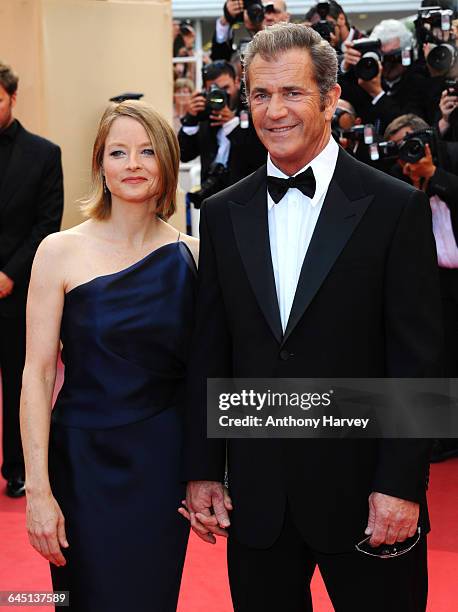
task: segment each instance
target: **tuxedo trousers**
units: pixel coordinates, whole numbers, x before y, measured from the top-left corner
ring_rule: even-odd
[[[1,388],[2,394],[2,407],[3,423],[2,428],[3,460],[1,470],[2,476],[6,479],[24,475],[24,463],[20,432],[19,412],[22,381],[22,376],[25,360],[25,305],[16,316],[6,316],[0,315],[0,366],[2,382]]]
[[[407,553],[396,558],[386,559],[369,556],[355,550],[336,554],[323,553],[310,549],[304,541],[295,524],[289,509],[287,509],[281,534],[273,545],[266,549],[254,549],[241,544],[230,535],[228,542],[228,565],[231,593],[235,612],[309,612],[313,610],[310,588],[310,582],[317,565],[320,570],[335,611],[342,612],[425,612],[428,586],[426,536],[422,536],[417,544]]]

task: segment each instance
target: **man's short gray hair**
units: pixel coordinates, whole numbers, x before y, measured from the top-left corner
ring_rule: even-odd
[[[271,26],[257,33],[246,47],[243,60],[244,72],[244,79],[247,96],[249,99],[249,68],[256,55],[267,61],[273,61],[282,53],[295,49],[303,49],[308,51],[311,59],[315,78],[320,94],[321,105],[324,106],[327,94],[337,83],[337,73],[338,65],[336,52],[329,43],[322,38],[316,31],[309,27],[301,25],[282,22]]]
[[[402,22],[394,19],[386,19],[388,20],[383,20],[375,26],[370,36],[371,39],[380,39],[382,44],[387,43],[397,38],[400,38],[400,48],[404,49],[412,47],[412,34]]]
[[[384,134],[384,138],[388,139],[400,130],[404,128],[409,127],[414,131],[426,130],[430,127],[427,122],[418,116],[414,114],[405,114],[398,117],[391,122],[387,127]]]

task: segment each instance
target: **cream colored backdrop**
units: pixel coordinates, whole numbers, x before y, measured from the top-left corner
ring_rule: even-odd
[[[54,141],[62,147],[65,187],[65,207],[63,227],[70,227],[81,220],[76,201],[86,193],[90,173],[91,149],[98,121],[110,97],[128,91],[144,93],[144,99],[170,120],[172,116],[172,98],[173,82],[171,62],[172,54],[171,11],[170,0],[0,0],[0,58],[13,66],[20,78],[16,115],[25,127]],[[173,222],[183,230],[184,224],[183,206]]]

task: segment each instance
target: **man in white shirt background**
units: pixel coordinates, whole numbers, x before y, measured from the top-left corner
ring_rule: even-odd
[[[204,197],[208,197],[248,175],[264,163],[266,151],[255,132],[249,114],[240,97],[240,81],[232,64],[224,60],[219,60],[204,67],[203,72],[204,91],[197,91],[192,95],[187,114],[182,119],[182,126],[178,133],[178,138],[180,145],[180,158],[182,162],[188,162],[200,155],[201,164],[201,191],[189,195],[197,209]],[[211,104],[224,100],[216,110]]]

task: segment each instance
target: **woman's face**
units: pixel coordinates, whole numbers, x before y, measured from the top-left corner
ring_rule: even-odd
[[[157,198],[159,194],[160,177],[158,163],[148,135],[141,123],[131,117],[118,117],[113,123],[109,131],[105,144],[103,159],[103,170],[107,187],[113,198],[117,198],[122,201],[134,203],[140,203]]]

